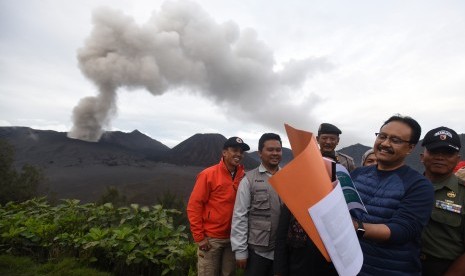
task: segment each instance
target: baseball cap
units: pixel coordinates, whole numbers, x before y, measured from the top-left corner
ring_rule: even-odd
[[[342,134],[341,130],[334,125],[327,123],[322,123],[319,127],[318,131],[318,135],[323,134],[335,134],[337,135]]]
[[[246,143],[245,144],[241,138],[235,136],[230,138],[224,143],[223,149],[225,149],[229,147],[240,147],[244,150],[242,151],[246,151],[250,150],[250,148]]]
[[[457,133],[453,130],[449,128],[445,127],[438,127],[427,132],[423,140],[422,144],[426,149],[431,150],[442,148],[450,148],[456,150],[454,151],[459,151],[461,147],[461,142],[459,137]]]

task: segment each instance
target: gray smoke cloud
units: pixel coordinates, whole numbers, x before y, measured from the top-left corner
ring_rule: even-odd
[[[282,64],[279,70],[274,69],[277,65],[272,52],[258,37],[257,33],[252,29],[240,30],[235,22],[216,23],[197,3],[186,1],[169,1],[164,3],[158,13],[154,12],[150,20],[143,25],[139,25],[130,17],[117,10],[106,8],[96,9],[93,14],[93,31],[78,52],[79,67],[84,75],[95,83],[98,89],[98,96],[82,98],[73,111],[73,126],[67,136],[88,141],[98,141],[104,131],[110,124],[117,111],[116,101],[118,88],[124,87],[130,89],[144,88],[154,95],[160,95],[178,88],[183,88],[223,106],[226,113],[238,119],[252,121],[277,129],[285,122],[303,125],[312,124],[311,109],[319,100],[317,96],[307,96],[297,103],[293,99],[307,79],[318,72],[331,69],[332,65],[323,58],[308,58],[300,60],[291,60]]]

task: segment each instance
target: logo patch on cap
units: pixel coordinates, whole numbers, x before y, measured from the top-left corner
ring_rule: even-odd
[[[242,139],[238,137],[236,139],[237,144],[238,143],[243,143]]]
[[[431,130],[426,134],[422,143],[422,146],[425,146],[428,150],[432,150],[450,148],[454,149],[455,151],[459,151],[461,147],[461,143],[459,135],[452,129],[443,126]]]
[[[437,132],[433,135],[436,136],[440,136],[438,137],[442,140],[446,140],[447,138],[447,136],[451,138],[453,137],[451,133],[449,131],[445,130],[442,130]]]

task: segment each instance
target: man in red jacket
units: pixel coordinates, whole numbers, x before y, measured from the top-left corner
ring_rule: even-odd
[[[231,137],[225,143],[222,152],[222,158],[219,163],[207,168],[199,173],[187,206],[187,212],[194,241],[198,244],[198,275],[235,275],[235,258],[231,249],[230,238],[232,215],[238,186],[245,173],[244,168],[240,163],[244,156],[244,151],[248,151],[251,148],[238,137]]]

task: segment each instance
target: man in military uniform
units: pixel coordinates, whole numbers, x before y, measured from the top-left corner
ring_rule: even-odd
[[[465,271],[465,188],[464,181],[460,180],[454,175],[453,171],[460,159],[459,151],[461,147],[461,143],[459,137],[455,131],[446,127],[439,127],[429,131],[425,136],[422,144],[425,148],[421,156],[421,160],[425,168],[425,176],[432,182],[435,192],[435,198],[433,210],[428,224],[425,228],[422,235],[422,255],[421,253],[423,275],[463,275]]]
[[[318,143],[320,147],[320,150],[323,156],[331,158],[345,167],[346,167],[349,172],[353,171],[356,167],[353,158],[345,154],[334,151],[339,142],[339,135],[342,134],[341,130],[334,125],[327,123],[322,123],[319,127],[318,131],[318,135],[316,138]]]

